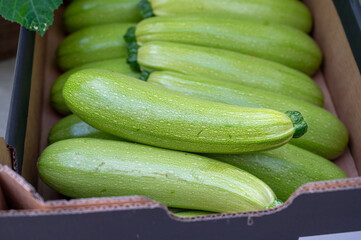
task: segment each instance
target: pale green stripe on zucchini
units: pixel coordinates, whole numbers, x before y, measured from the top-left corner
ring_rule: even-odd
[[[295,130],[294,123],[288,115],[274,110],[242,107],[208,101],[184,95],[125,75],[103,70],[93,69],[78,71],[71,75],[64,86],[63,95],[69,108],[84,121],[95,128],[131,141],[147,144],[160,147],[191,152],[216,153],[236,153],[269,149],[280,146],[288,142],[299,129]],[[304,134],[306,130],[306,126],[301,126]]]
[[[135,23],[113,23],[115,24],[110,24],[88,27],[73,33],[65,38],[58,46],[56,54],[56,59],[59,67],[65,71],[78,66],[89,63],[99,61],[117,58],[126,57],[127,52],[125,47],[125,43],[123,36],[129,27],[135,26]]]
[[[215,101],[246,107],[259,107],[272,109],[283,112],[287,110],[296,110],[302,113],[308,125],[308,132],[302,137],[298,139],[292,139],[291,143],[300,147],[308,150],[326,158],[333,159],[341,155],[344,151],[348,142],[348,135],[347,130],[341,121],[336,117],[324,109],[292,98],[277,95],[272,93],[244,87],[235,84],[218,81],[206,78],[192,76],[171,72],[152,72],[148,78],[148,82],[154,84],[159,85],[168,89],[192,96],[201,98],[206,100]]]
[[[215,154],[211,155],[207,155],[207,157],[222,161],[240,168],[254,175],[262,180],[272,188],[278,198],[285,202],[296,189],[305,184],[311,182],[322,181],[346,178],[349,177],[336,165],[330,161],[317,155],[297,147],[290,144],[287,144],[279,148],[272,150],[253,153],[249,153],[233,155],[219,155]]]
[[[64,115],[72,114],[70,110],[66,104],[62,93],[64,85],[69,76],[74,73],[78,71],[83,69],[94,68],[98,68],[107,70],[121,73],[138,78],[140,74],[131,70],[131,69],[127,63],[125,58],[117,58],[113,59],[95,62],[90,63],[82,65],[78,67],[73,68],[59,76],[53,84],[51,89],[50,100],[52,107],[58,112]]]
[[[135,33],[138,44],[141,45],[151,41],[164,41],[204,46],[230,50],[280,63],[287,66],[311,75],[319,68],[322,58],[322,54],[320,49],[312,38],[302,31],[285,26],[270,24],[267,22],[256,22],[234,19],[227,19],[216,17],[194,16],[182,16],[162,17],[155,17],[144,20],[137,24]]]
[[[63,20],[65,28],[68,32],[74,32],[86,27],[89,27],[95,25],[107,24],[112,23],[131,22],[131,23],[140,21],[142,17],[141,16],[137,7],[139,0],[78,0],[69,4],[66,8],[63,15]]]
[[[149,42],[139,47],[137,57],[137,61],[144,70],[173,71],[198,76],[202,76],[223,81],[236,83],[242,86],[250,87],[267,91],[305,101],[319,106],[323,106],[323,95],[321,90],[311,78],[303,73],[278,63],[258,58],[227,50],[168,42],[162,42]]]
[[[113,140],[123,140],[111,134],[106,133],[94,128],[83,121],[75,115],[69,115],[59,120],[51,129],[48,136],[48,141],[49,145],[59,141],[68,139],[77,138],[95,138]]]
[[[234,212],[255,211],[265,209],[275,201],[275,196],[271,188],[254,176],[240,169],[225,163],[193,154],[162,149],[144,145],[117,141],[94,139],[69,139],[52,144],[43,151],[39,159],[38,166],[39,175],[43,181],[58,192],[70,197],[77,198],[138,195],[143,195],[168,206],[172,207],[192,209],[216,212]]]
[[[312,27],[312,17],[310,11],[302,2],[298,1],[272,0],[189,0],[142,0],[139,6],[140,11],[144,18],[155,16],[195,15],[220,16],[225,18],[242,19],[246,19],[254,21],[264,21],[272,23],[282,24],[293,27],[308,33]]]

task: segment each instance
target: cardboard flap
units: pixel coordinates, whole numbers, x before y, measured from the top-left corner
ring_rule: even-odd
[[[12,170],[7,166],[0,166],[0,185],[3,191],[5,198],[9,204],[9,208],[16,209],[44,209],[44,203],[42,199],[36,192],[34,188],[28,183],[22,177]]]
[[[9,146],[6,145],[4,138],[1,137],[0,140],[0,165],[5,165],[12,169],[16,171],[17,167],[16,168],[15,154],[15,150],[13,147]]]

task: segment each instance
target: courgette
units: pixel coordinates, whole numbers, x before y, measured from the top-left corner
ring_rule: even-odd
[[[273,205],[275,198],[273,191],[263,182],[247,172],[228,164],[201,156],[138,144],[117,141],[83,138],[85,139],[70,139],[57,142],[47,147],[42,153],[38,162],[39,175],[43,181],[58,192],[70,197],[77,198],[135,195],[143,195],[171,207],[183,208],[217,212],[232,212],[255,211],[265,209]]]
[[[275,94],[241,86],[235,84],[218,81],[211,79],[170,72],[152,72],[148,79],[148,83],[156,84],[174,91],[212,101],[216,101],[224,103],[246,107],[257,107],[273,109],[282,112],[291,109],[300,111],[308,124],[308,132],[302,138],[296,139],[292,139],[291,143],[300,147],[308,150],[326,158],[333,159],[341,155],[344,151],[347,145],[348,139],[348,135],[347,130],[342,122],[332,114],[324,109],[292,98],[281,96]]]
[[[115,23],[89,27],[85,28],[73,33],[65,38],[59,45],[56,52],[56,59],[59,67],[65,71],[78,66],[89,63],[99,61],[117,58],[126,57],[127,53],[123,36],[126,32],[128,28],[135,25],[134,23]]]
[[[263,150],[277,147],[286,143],[293,137],[301,137],[307,130],[307,125],[299,112],[291,112],[283,113],[268,109],[252,108],[246,108],[208,101],[191,97],[118,73],[96,69],[89,69],[77,72],[70,76],[64,87],[63,95],[70,110],[91,126],[103,131],[128,140],[160,147],[191,152],[216,153],[236,153]]]
[[[188,218],[204,216],[208,216],[214,214],[215,214],[215,213],[204,211],[200,211],[192,210],[194,211],[188,210],[190,211],[183,211],[175,213],[172,214],[174,215],[181,218]]]
[[[58,112],[64,115],[72,114],[65,102],[62,93],[64,85],[69,76],[75,72],[83,69],[94,68],[98,68],[117,72],[129,75],[137,78],[140,77],[140,74],[131,70],[129,66],[126,62],[125,58],[119,58],[115,59],[107,60],[85,64],[78,67],[73,68],[59,76],[53,84],[51,90],[50,101],[53,108]]]
[[[164,41],[204,46],[230,50],[257,57],[277,62],[305,73],[311,75],[318,69],[321,63],[322,54],[320,49],[312,38],[303,32],[289,27],[272,24],[265,22],[260,23],[256,22],[241,20],[199,16],[174,16],[170,17],[155,17],[144,20],[137,24],[135,34],[138,44],[141,45],[151,41]]]
[[[64,118],[60,119],[51,129],[48,136],[48,143],[51,144],[62,140],[74,138],[95,138],[113,140],[122,140],[115,136],[103,132],[90,126],[80,119],[75,115],[69,115]]]
[[[298,1],[272,0],[199,0],[142,0],[138,6],[141,13],[144,18],[155,16],[195,15],[201,15],[220,16],[225,18],[246,19],[257,21],[264,21],[274,23],[287,25],[301,30],[305,32],[310,32],[312,25],[312,17],[310,11],[302,2]]]
[[[126,22],[131,22],[131,23],[140,21],[142,17],[141,16],[137,7],[139,0],[78,0],[69,4],[66,8],[63,15],[63,20],[65,28],[68,32],[74,32],[86,27],[103,24]]]
[[[161,71],[173,71],[193,75],[206,77],[221,80],[225,82],[233,82],[248,87],[259,89],[302,100],[319,106],[323,106],[323,95],[321,90],[311,78],[303,73],[278,63],[227,50],[198,46],[167,42],[153,42],[143,44],[137,51],[137,61],[144,70],[152,71],[156,70]],[[128,62],[132,62],[134,56],[129,54]]]
[[[296,189],[305,184],[311,182],[322,181],[346,178],[348,177],[345,172],[332,162],[317,155],[297,147],[290,144],[285,145],[276,149],[254,153],[249,153],[233,155],[216,155],[218,154],[208,155],[208,157],[222,161],[240,168],[254,175],[262,180],[272,188],[278,198],[283,201],[286,201]]]

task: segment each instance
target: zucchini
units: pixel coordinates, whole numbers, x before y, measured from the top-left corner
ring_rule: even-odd
[[[202,76],[220,80],[227,82],[234,82],[242,86],[255,88],[305,101],[319,106],[323,106],[323,95],[321,90],[311,78],[305,74],[298,71],[277,63],[262,59],[227,50],[198,46],[167,42],[149,42],[139,47],[137,57],[137,62],[141,65],[144,70],[173,71],[198,76]],[[128,58],[128,61],[135,60]],[[129,57],[134,57],[130,54]]]
[[[174,91],[208,100],[246,107],[257,107],[273,109],[281,112],[292,109],[300,111],[304,117],[309,126],[308,131],[302,138],[296,139],[292,139],[291,143],[305,149],[317,154],[326,158],[332,159],[336,158],[342,154],[347,146],[348,138],[347,130],[341,121],[336,117],[324,109],[292,98],[277,95],[272,93],[244,87],[233,84],[205,78],[192,76],[170,72],[152,72],[148,79],[148,83],[156,84]]]
[[[254,175],[262,180],[272,188],[278,198],[283,201],[286,201],[296,189],[305,184],[311,182],[322,181],[346,178],[348,177],[339,167],[330,161],[317,155],[297,147],[290,144],[285,145],[276,149],[254,153],[249,153],[234,155],[219,155],[215,154],[206,156],[214,159],[225,162],[240,168]]]
[[[38,163],[38,169],[41,179],[52,188],[64,195],[75,198],[103,197],[133,195],[143,195],[168,206],[173,207],[218,212],[237,212],[262,210],[272,206],[275,201],[275,196],[272,190],[263,182],[249,173],[231,165],[211,159],[193,154],[157,148],[144,145],[117,141],[83,138],[85,139],[70,139],[57,142],[47,147],[40,156]]]
[[[215,214],[215,213],[204,211],[189,210],[187,211],[183,211],[175,213],[172,214],[174,215],[181,218],[188,218],[204,216],[208,216],[214,214]]]
[[[190,44],[225,49],[277,62],[310,75],[314,74],[321,64],[322,54],[320,49],[312,38],[303,32],[289,27],[272,24],[265,22],[260,23],[235,19],[228,19],[212,17],[196,16],[173,16],[171,17],[157,17],[149,18],[137,24],[135,34],[138,44],[141,45],[151,41],[163,41]]]
[[[59,67],[65,71],[78,66],[89,63],[99,61],[110,59],[125,57],[127,53],[123,36],[126,32],[128,28],[135,25],[131,23],[116,23],[114,24],[109,24],[85,28],[73,33],[65,38],[59,45],[56,52],[56,59]]]
[[[155,16],[197,15],[220,16],[222,17],[240,19],[247,19],[255,21],[263,21],[291,26],[305,32],[310,32],[312,25],[312,17],[310,11],[302,2],[296,1],[274,0],[200,0],[142,0],[138,6],[140,11],[144,18]]]
[[[96,25],[112,23],[131,22],[137,22],[141,20],[141,16],[137,7],[139,0],[78,0],[69,4],[66,8],[63,15],[63,20],[65,28],[68,32],[74,32],[80,29],[91,26]]]
[[[215,153],[236,153],[269,149],[283,145],[293,137],[300,137],[308,130],[301,114],[297,112],[287,112],[287,114],[268,109],[252,108],[247,108],[218,103],[191,97],[118,73],[96,69],[89,69],[77,72],[70,76],[64,87],[63,94],[69,108],[84,121],[90,125],[100,130],[128,140],[164,148],[192,152]]]
[[[48,143],[51,144],[62,140],[74,138],[94,138],[114,140],[122,140],[117,137],[110,134],[105,133],[99,130],[92,127],[84,122],[75,115],[69,115],[64,118],[60,119],[51,129],[48,136]]]
[[[52,86],[50,98],[50,102],[53,108],[58,112],[64,115],[72,114],[65,102],[62,93],[64,84],[71,74],[75,72],[83,69],[94,68],[98,68],[121,73],[129,75],[137,78],[140,77],[140,74],[131,70],[129,66],[126,62],[125,58],[119,58],[115,59],[107,60],[85,64],[78,67],[73,68],[59,76],[53,84]]]

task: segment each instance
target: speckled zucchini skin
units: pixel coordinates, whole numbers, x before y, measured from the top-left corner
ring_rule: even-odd
[[[323,95],[321,90],[311,78],[305,74],[293,69],[278,63],[227,50],[168,42],[150,42],[143,45],[138,49],[137,60],[141,67],[146,70],[158,70],[173,71],[191,75],[202,76],[227,82],[233,82],[243,86],[255,88],[305,101],[319,106],[323,106]]]
[[[144,145],[117,141],[94,139],[69,139],[52,144],[44,150],[39,159],[38,166],[39,175],[44,182],[57,191],[65,195],[77,198],[135,195],[142,195],[148,197],[168,206],[216,212],[237,212],[262,210],[270,206],[275,200],[275,196],[272,190],[259,179],[240,169],[225,163],[193,154],[162,149]]]
[[[63,15],[63,20],[65,28],[68,32],[74,32],[86,27],[89,27],[95,25],[114,23],[129,22],[138,22],[142,18],[137,7],[139,0],[78,0],[70,3],[66,8]]]
[[[230,50],[280,63],[287,66],[311,75],[319,68],[322,58],[322,54],[320,49],[312,38],[303,32],[290,27],[277,25],[266,22],[261,23],[241,20],[199,16],[174,16],[170,17],[157,17],[149,18],[140,22],[136,27],[136,38],[139,45],[152,41],[164,41],[204,46]]]
[[[295,190],[306,183],[312,182],[346,178],[348,177],[339,167],[330,161],[317,155],[297,147],[290,144],[285,145],[276,149],[254,153],[249,153],[233,155],[209,155],[207,156],[230,164],[240,168],[258,177],[271,187],[279,199],[285,202]]]
[[[269,0],[196,0],[142,0],[139,7],[143,16],[145,17],[158,16],[171,16],[188,14],[197,15],[204,15],[219,16],[228,18],[243,19],[247,19],[255,21],[264,21],[274,23],[287,25],[301,30],[305,32],[310,32],[312,25],[312,18],[309,10],[301,1]]]
[[[99,61],[117,58],[126,57],[126,52],[125,43],[123,36],[126,32],[128,28],[135,25],[131,23],[116,23],[112,24],[109,24],[85,28],[73,33],[65,38],[58,46],[56,54],[56,58],[59,68],[65,71],[78,66],[89,63]]]
[[[177,150],[192,152],[215,153],[234,153],[264,150],[280,146],[288,142],[293,136],[296,130],[289,116],[283,113],[268,109],[252,108],[246,108],[207,101],[197,98],[189,97],[156,85],[144,82],[131,77],[113,72],[89,69],[80,71],[70,76],[64,87],[63,94],[67,104],[73,113],[95,128],[131,141]]]
[[[113,140],[123,140],[115,136],[101,131],[92,127],[83,121],[75,115],[69,115],[64,118],[60,119],[51,129],[48,136],[48,143],[51,144],[63,140],[75,138],[95,138]]]
[[[51,91],[50,100],[52,107],[58,112],[64,115],[72,114],[64,100],[62,92],[65,83],[71,74],[83,69],[94,68],[98,68],[107,70],[121,73],[132,76],[137,78],[141,76],[139,73],[132,71],[128,64],[126,62],[125,58],[118,58],[116,59],[106,60],[82,65],[78,67],[72,69],[66,72],[59,76],[53,84]]]
[[[206,78],[197,77],[171,72],[152,72],[149,77],[147,82],[162,86],[174,91],[208,100],[217,101],[225,103],[247,107],[258,107],[274,109],[282,112],[288,109],[292,109],[300,111],[304,117],[308,125],[308,132],[302,137],[298,139],[292,139],[291,143],[300,147],[308,150],[326,158],[333,159],[341,155],[344,151],[348,142],[348,135],[347,130],[341,121],[336,117],[324,109],[295,99],[274,94],[250,88],[244,87],[229,83],[213,80]]]

